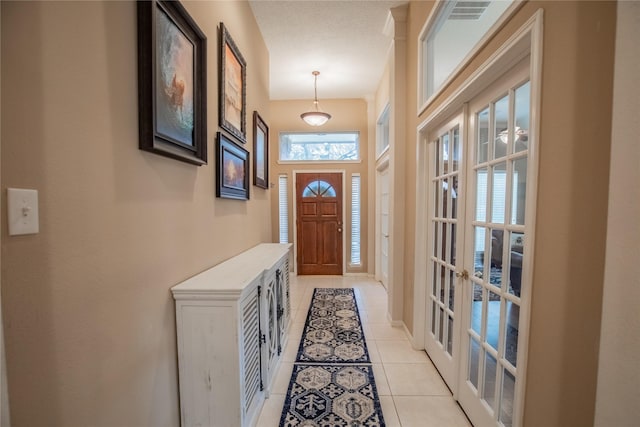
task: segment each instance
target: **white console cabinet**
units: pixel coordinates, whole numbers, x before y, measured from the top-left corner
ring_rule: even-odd
[[[178,349],[181,422],[183,427],[225,427],[254,426],[264,401],[268,396],[286,339],[290,317],[289,284],[289,258],[290,244],[261,244],[171,288],[176,306],[177,343]]]

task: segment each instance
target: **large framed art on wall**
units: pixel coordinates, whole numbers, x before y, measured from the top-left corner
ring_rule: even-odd
[[[198,165],[207,164],[206,83],[206,37],[180,3],[176,1],[151,0],[138,2],[138,58],[139,148],[148,151]]]

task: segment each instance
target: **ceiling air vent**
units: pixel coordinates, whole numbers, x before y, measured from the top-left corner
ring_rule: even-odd
[[[490,1],[457,1],[448,19],[451,20],[478,20],[490,4]]]

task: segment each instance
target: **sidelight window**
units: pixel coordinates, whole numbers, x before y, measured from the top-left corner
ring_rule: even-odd
[[[278,191],[279,207],[279,243],[289,243],[288,232],[288,210],[287,187],[288,178],[286,174],[281,174],[283,175],[279,175],[279,187]]]
[[[360,213],[361,205],[361,192],[360,190],[361,178],[359,174],[354,174],[352,177],[352,181],[351,226],[351,266],[357,266],[361,265],[361,211]]]

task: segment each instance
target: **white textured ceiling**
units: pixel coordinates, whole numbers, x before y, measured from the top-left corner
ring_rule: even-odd
[[[295,99],[313,99],[313,80],[312,71],[317,70],[321,73],[318,79],[318,96],[319,100],[333,98],[364,98],[374,94],[383,72],[391,40],[383,32],[390,8],[406,3],[406,1],[310,0],[285,1],[263,0],[251,0],[250,4],[270,54],[270,96],[272,100]]]

